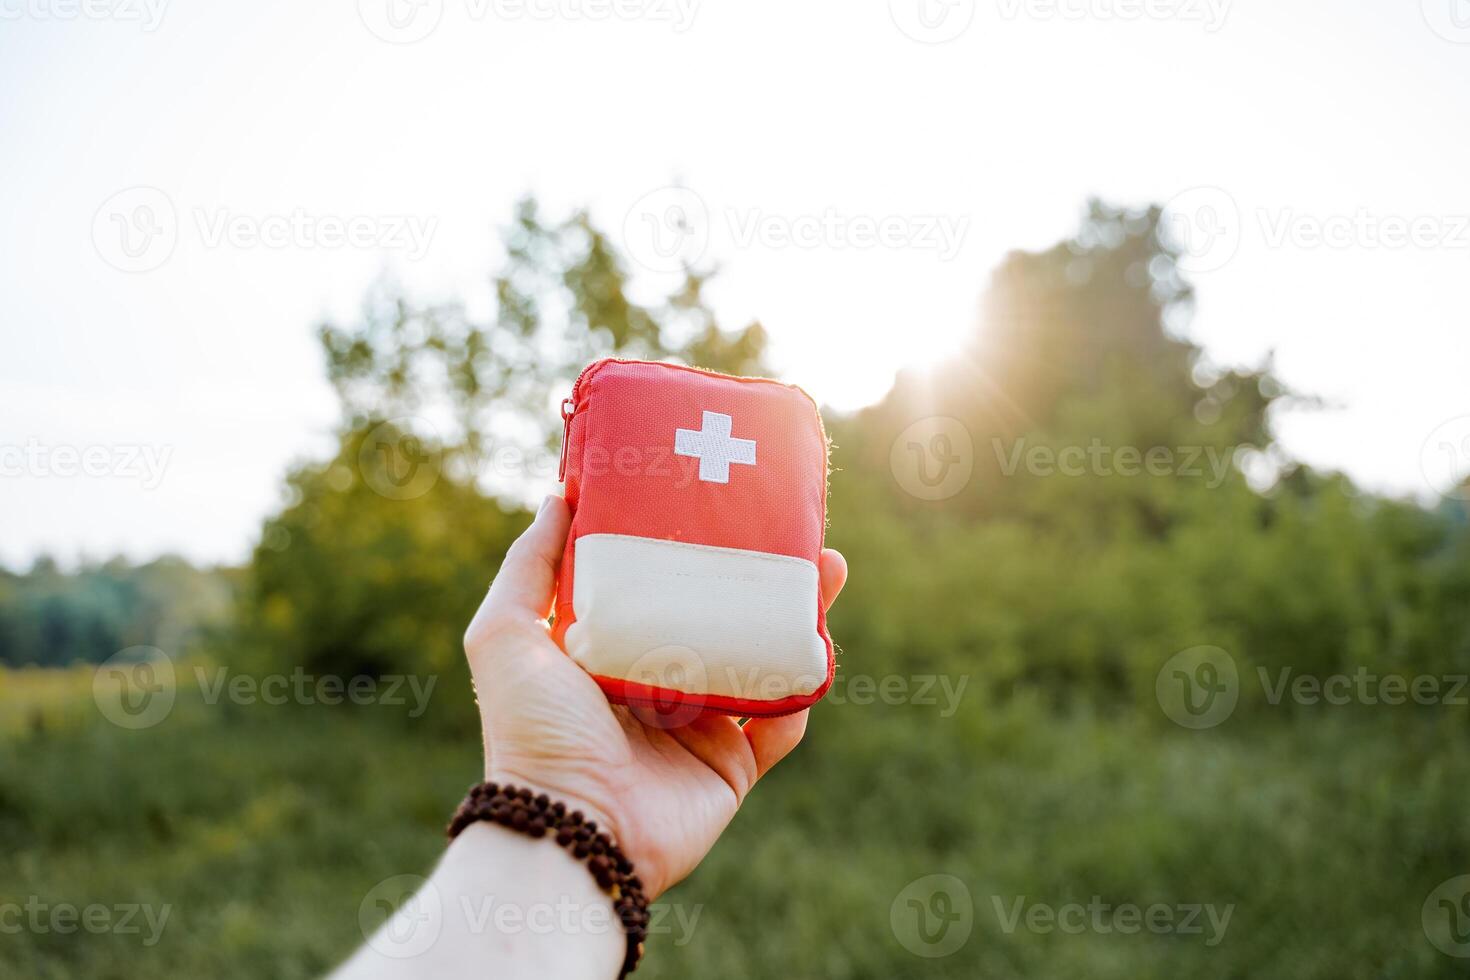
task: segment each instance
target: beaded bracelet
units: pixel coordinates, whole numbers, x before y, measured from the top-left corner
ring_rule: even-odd
[[[599,887],[612,896],[615,912],[626,933],[627,950],[619,978],[633,972],[642,956],[650,919],[647,899],[632,864],[605,831],[599,831],[595,821],[585,819],[580,810],[569,811],[564,803],[552,800],[544,793],[536,794],[528,788],[485,782],[474,786],[458,808],[447,829],[448,839],[453,840],[469,825],[482,821],[490,821],[536,838],[552,835],[556,843],[580,861],[585,861]]]

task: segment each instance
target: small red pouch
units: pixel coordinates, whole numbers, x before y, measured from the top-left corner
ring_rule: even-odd
[[[708,709],[743,716],[775,716],[800,710],[822,698],[832,681],[835,664],[819,590],[818,563],[824,540],[828,456],[825,433],[814,401],[799,388],[770,380],[734,377],[668,363],[606,359],[587,366],[563,406],[562,476],[573,519],[560,571],[553,634],[568,654],[588,671],[613,702],[659,708]]]

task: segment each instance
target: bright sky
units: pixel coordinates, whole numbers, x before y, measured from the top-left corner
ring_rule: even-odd
[[[1071,232],[1088,195],[1134,204],[1170,201],[1193,238],[1201,312],[1191,331],[1219,363],[1253,363],[1270,349],[1289,384],[1328,397],[1336,408],[1280,418],[1288,449],[1379,489],[1425,495],[1425,442],[1470,448],[1470,393],[1470,125],[1470,1],[1289,4],[1256,0],[879,0],[864,3],[692,0],[0,0],[0,502],[0,560],[15,567],[45,549],[66,558],[175,551],[200,560],[243,560],[293,458],[324,453],[334,410],[310,330],[323,315],[351,316],[368,284],[385,268],[426,296],[465,296],[484,310],[498,229],[525,190],[558,209],[584,203],[647,264],[652,287],[671,243],[724,266],[713,300],[730,325],[757,315],[774,333],[778,366],[826,403],[849,409],[882,396],[900,363],[941,360],[970,328],[987,275],[1007,249],[1042,247]],[[66,446],[107,476],[65,475],[49,454]],[[696,234],[669,239],[680,212]]]

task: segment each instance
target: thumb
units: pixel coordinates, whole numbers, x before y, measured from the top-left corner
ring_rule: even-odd
[[[547,618],[555,591],[557,568],[561,559],[570,523],[570,512],[565,500],[558,495],[549,495],[543,502],[533,522],[509,548],[470,630],[494,624],[522,624]]]

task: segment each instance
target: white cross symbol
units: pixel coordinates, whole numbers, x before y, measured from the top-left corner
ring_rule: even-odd
[[[704,482],[729,483],[729,466],[734,463],[750,465],[756,464],[756,440],[731,438],[732,416],[704,410],[702,421],[702,430],[676,429],[675,454],[696,457],[700,460],[699,479]]]

